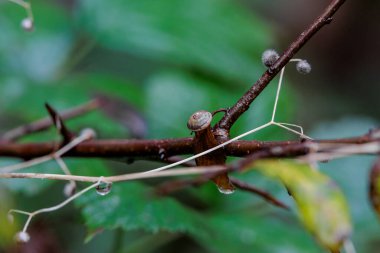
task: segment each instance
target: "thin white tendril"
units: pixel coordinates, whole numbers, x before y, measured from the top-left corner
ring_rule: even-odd
[[[375,142],[371,142],[363,144],[352,144],[339,147],[329,150],[326,152],[313,153],[297,158],[301,161],[309,162],[328,161],[334,159],[342,158],[356,154],[376,154],[380,152],[380,146],[378,142],[377,141]]]
[[[282,85],[283,78],[285,69],[285,67],[284,66],[281,70],[278,84],[278,88],[277,88],[275,100],[274,107],[272,115],[271,122],[274,122],[275,117],[277,109],[278,102],[279,98]]]
[[[112,183],[117,182],[134,180],[141,179],[153,178],[166,177],[171,177],[189,175],[199,175],[220,172],[226,169],[226,167],[221,165],[217,165],[213,166],[203,166],[191,167],[179,168],[175,170],[170,170],[148,173],[144,173],[140,172],[136,173],[129,173],[120,175],[105,177],[102,178],[101,182]],[[0,178],[15,178],[44,179],[57,180],[70,181],[85,182],[94,183],[99,181],[99,177],[89,176],[69,175],[55,174],[23,173],[0,173]]]
[[[286,123],[280,122],[275,122],[280,125],[285,126],[293,127],[299,129],[301,134],[304,135],[303,127],[295,124]]]
[[[90,133],[83,131],[80,135],[67,144],[57,151],[55,153],[40,157],[24,162],[11,165],[0,168],[0,173],[11,172],[26,168],[46,162],[55,159],[58,163],[64,172],[65,170],[58,161],[57,158],[59,158],[67,152],[76,146],[80,143],[91,138],[92,136]]]
[[[33,22],[34,20],[33,12],[32,11],[31,4],[28,2],[21,0],[7,0],[14,3],[20,6],[25,9],[26,12],[29,19]]]
[[[52,212],[64,207],[65,206],[88,191],[96,187],[100,184],[104,177],[100,177],[98,181],[80,191],[59,204],[51,207],[47,208],[40,209],[33,212],[28,212],[20,210],[12,209],[8,212],[8,215],[11,215],[13,213],[17,213],[22,214],[28,216],[28,218],[23,227],[22,232],[26,232],[27,229],[33,217],[39,214],[43,213]]]
[[[61,157],[55,157],[55,159],[57,163],[62,170],[66,175],[72,175],[66,164]],[[64,194],[68,196],[72,194],[72,191],[75,191],[76,187],[76,182],[72,180],[71,180],[68,186],[70,188],[66,188],[65,186]],[[69,189],[67,192],[66,189]]]
[[[283,78],[285,70],[285,66],[281,69],[276,96],[273,110],[272,117],[270,123],[272,123],[272,125],[275,125],[289,131],[299,135],[304,138],[311,139],[313,139],[308,136],[304,135],[304,132],[302,127],[298,125],[287,123],[280,122],[276,122],[275,119],[278,103],[279,98],[282,86]],[[304,61],[301,59],[292,59],[288,62],[299,62]],[[301,131],[297,131],[286,126],[295,127],[297,128]]]
[[[356,253],[355,247],[352,241],[350,240],[346,240],[343,245],[344,251],[347,253]]]

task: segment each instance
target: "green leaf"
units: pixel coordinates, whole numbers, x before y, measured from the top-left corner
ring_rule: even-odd
[[[0,179],[0,186],[4,186],[13,192],[20,192],[30,197],[34,196],[46,189],[55,182],[51,180],[21,179]],[[50,161],[28,168],[21,170],[22,172],[39,173],[60,173],[58,166],[54,161]],[[0,159],[0,167],[1,167],[22,162],[22,160],[8,159]]]
[[[197,77],[179,72],[163,72],[154,76],[148,81],[146,89],[147,105],[146,114],[150,123],[150,135],[155,138],[178,137],[189,136],[190,132],[186,125],[190,115],[199,110],[215,110],[221,107],[234,102],[234,94],[237,98],[238,92],[242,89],[237,89],[233,91],[228,91],[216,85]]]
[[[195,235],[195,238],[207,249],[211,252],[225,253],[238,252],[252,252],[269,253],[280,252],[303,253],[307,248],[307,252],[314,253],[322,251],[315,243],[309,235],[289,217],[283,218],[280,214],[272,215],[260,215],[249,212],[241,211],[237,212],[213,214],[207,217],[207,222],[212,231],[212,237],[205,237],[202,235]]]
[[[233,89],[216,84],[197,76],[176,71],[161,72],[151,77],[146,84],[146,113],[150,128],[149,132],[151,138],[156,138],[179,137],[189,136],[190,132],[186,126],[187,121],[191,114],[199,110],[207,110],[211,111],[227,107],[234,104],[245,91],[249,87],[234,87]],[[254,110],[248,110],[233,127],[232,136],[237,135],[254,128],[269,121],[272,113],[275,97],[276,85],[274,84],[268,87],[258,99],[258,103],[254,102]],[[284,90],[279,102],[278,111],[279,119],[290,119],[294,111],[293,104],[287,100],[292,97],[289,88]],[[273,127],[265,131],[256,133],[245,139],[268,138],[280,139],[289,134],[286,131]],[[213,124],[222,116],[222,112],[214,117]]]
[[[374,165],[372,168],[370,175],[370,185],[369,189],[370,189],[369,195],[371,203],[373,207],[377,213],[380,218],[380,160],[378,160]]]
[[[222,0],[203,1],[199,0],[165,0],[161,1],[143,0],[138,1],[126,0],[105,1],[101,0],[85,0],[79,2],[78,23],[102,44],[107,47],[128,52],[135,55],[166,62],[175,63],[182,66],[200,69],[225,78],[247,82],[254,80],[255,73],[263,71],[261,62],[253,59],[259,59],[264,48],[271,43],[269,33],[270,29],[241,6],[230,1]]]
[[[15,234],[19,228],[19,226],[18,222],[13,219],[15,217],[11,216],[11,220],[13,220],[13,222],[9,220],[8,212],[13,206],[14,205],[13,200],[8,191],[1,186],[1,183],[0,186],[0,225],[1,223],[0,230],[0,252],[2,252],[13,244],[14,240],[13,239]]]
[[[72,34],[69,17],[64,10],[57,5],[47,2],[36,1],[32,3],[32,6],[35,18],[35,32],[26,32],[20,26],[20,22],[25,16],[25,10],[19,6],[13,3],[3,3],[0,9],[0,19],[2,34],[0,41],[0,62],[2,67],[0,71],[7,75],[13,75],[18,78],[23,77],[41,82],[53,80],[58,72],[58,70],[66,59],[72,44]]]
[[[377,252],[377,246],[380,242],[378,235],[380,231],[377,217],[367,197],[368,193],[369,185],[368,175],[370,174],[370,170],[375,161],[374,156],[354,156],[335,160],[325,163],[320,163],[321,171],[333,179],[340,186],[344,193],[349,204],[355,232],[352,237],[352,241],[355,243],[355,247],[362,252]],[[311,134],[312,137],[317,139],[342,138],[363,135],[369,129],[378,127],[380,123],[375,120],[367,117],[350,115],[337,120],[322,122],[316,126],[314,131]]]
[[[345,198],[340,190],[331,179],[319,172],[313,169],[307,164],[300,163],[284,160],[265,160],[256,162],[254,165],[261,172],[270,177],[278,179],[286,186],[296,202],[299,212],[299,217],[304,225],[317,239],[322,245],[334,252],[338,251],[341,247],[343,242],[351,235],[351,226],[349,214]]]
[[[58,111],[69,109],[89,101],[93,98],[93,94],[97,92],[115,96],[128,100],[140,107],[143,106],[144,97],[142,91],[126,81],[108,75],[92,74],[74,76],[56,85],[42,86],[37,83],[34,83],[15,85],[11,79],[4,79],[4,85],[0,85],[0,92],[10,99],[3,104],[0,100],[1,110],[5,110],[11,119],[16,120],[23,124],[48,116],[44,104],[46,101]],[[100,138],[109,138],[124,137],[128,134],[128,130],[120,123],[111,119],[99,110],[96,110],[79,117],[67,121],[68,127],[76,133],[86,127],[94,128]],[[52,131],[48,137],[57,137],[56,131]],[[42,141],[41,136],[37,136],[33,139],[26,139]],[[99,122],[104,122],[104,124],[99,124]]]
[[[95,191],[84,196],[77,200],[78,204],[83,207],[82,213],[88,226],[92,229],[101,228],[112,229],[121,228],[127,231],[134,230],[143,230],[155,233],[162,231],[197,234],[198,233],[205,233],[204,227],[197,213],[183,206],[172,198],[159,198],[153,195],[153,191],[141,184],[132,182],[133,183],[118,183],[113,185],[111,193],[106,196],[98,196]]]

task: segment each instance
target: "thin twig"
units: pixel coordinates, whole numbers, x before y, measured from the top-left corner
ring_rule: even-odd
[[[24,125],[13,129],[3,134],[0,140],[9,142],[14,141],[26,135],[33,133],[42,131],[47,129],[52,126],[53,122],[52,122],[50,117],[46,117],[42,119],[29,124]],[[62,119],[65,120],[80,116],[95,109],[99,107],[99,102],[95,99],[83,104],[60,113]]]
[[[285,204],[267,192],[261,189],[257,188],[252,185],[246,183],[235,178],[230,178],[231,181],[235,187],[241,190],[250,192],[255,194],[261,197],[266,201],[276,206],[284,209],[289,210],[289,207]]]
[[[79,144],[72,150],[62,156],[67,157],[87,157],[110,158],[134,158],[134,157],[150,159],[150,157],[160,157],[160,150],[164,150],[167,157],[178,155],[187,155],[193,153],[193,146],[192,138],[180,138],[176,139],[139,140],[113,139],[115,140],[90,140]],[[41,142],[37,143],[0,143],[0,157],[15,157],[27,159],[31,159],[52,154],[56,149],[56,143],[52,142]],[[303,143],[302,141],[248,141],[243,140],[230,143],[223,148],[227,156],[233,156],[240,157],[273,147],[296,146]],[[355,144],[361,144],[376,141],[380,139],[380,129],[367,134],[350,138],[307,141],[311,143],[323,144],[327,149],[330,143],[334,148],[338,145]]]
[[[63,143],[66,144],[70,142],[74,137],[75,136],[67,127],[64,122],[62,118],[56,110],[51,106],[47,103],[45,103],[45,107],[47,108],[48,112],[50,115],[53,123],[57,129],[59,133],[63,138]]]

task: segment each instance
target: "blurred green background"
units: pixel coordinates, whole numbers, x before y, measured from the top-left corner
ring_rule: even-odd
[[[68,121],[68,126],[75,131],[88,127],[95,128],[99,138],[169,138],[190,136],[185,124],[188,118],[196,110],[203,109],[211,111],[231,106],[265,70],[261,63],[261,53],[268,48],[274,48],[281,52],[321,11],[330,1],[298,1],[200,0],[57,0],[53,1],[37,0],[32,3],[35,20],[35,32],[29,33],[22,30],[20,24],[26,12],[17,5],[3,0],[0,5],[0,133],[45,116],[44,102],[48,102],[56,109],[63,110],[88,101],[97,93],[123,100],[144,123],[144,131],[138,136],[128,127],[134,124],[128,112],[119,111],[116,117],[101,111],[92,112],[82,117]],[[150,193],[157,180],[114,185],[111,194],[101,198],[90,192],[71,205],[52,214],[37,216],[30,229],[32,240],[26,245],[17,247],[11,243],[11,238],[24,222],[24,217],[17,216],[14,225],[9,224],[5,218],[7,210],[14,208],[30,211],[55,204],[63,200],[61,183],[19,180],[0,180],[0,252],[55,252],[320,252],[324,252],[299,223],[295,214],[276,209],[255,196],[239,192],[229,196],[221,195],[211,183],[198,188],[186,190],[165,198],[152,198]],[[367,0],[347,3],[337,14],[333,23],[319,33],[297,56],[308,60],[313,66],[313,72],[307,76],[298,75],[292,66],[287,69],[286,78],[280,100],[277,120],[303,125],[308,135],[317,138],[334,138],[358,135],[377,125],[379,112],[378,99],[379,33],[377,12],[380,2]],[[323,164],[322,169],[339,183],[348,198],[355,228],[353,240],[359,252],[377,252],[380,245],[378,221],[367,203],[367,177],[372,161],[372,157],[356,157]],[[147,169],[157,167],[157,163],[140,161],[130,165],[121,162],[90,159],[66,159],[73,174],[90,175],[106,175]],[[249,130],[269,120],[274,100],[275,86],[273,82],[233,128],[233,135]],[[287,203],[291,202],[282,187],[255,173],[248,173],[238,177],[272,192]],[[247,138],[269,140],[296,139],[296,137],[276,128],[270,128]],[[58,140],[57,133],[52,129],[46,132],[25,137],[22,142]],[[29,169],[40,172],[59,172],[53,162]],[[0,166],[19,161],[13,159],[0,158]]]

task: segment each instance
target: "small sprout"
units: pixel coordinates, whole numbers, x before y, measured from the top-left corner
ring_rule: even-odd
[[[306,60],[302,60],[298,62],[296,66],[297,71],[302,74],[309,74],[311,71],[311,66]]]
[[[34,30],[34,25],[33,20],[29,17],[25,18],[24,18],[21,23],[21,27],[26,31],[30,32]]]
[[[22,232],[18,232],[15,236],[15,241],[19,243],[25,243],[29,241],[30,240],[30,236],[27,232],[21,231]]]
[[[279,58],[279,55],[275,50],[271,49],[267,49],[269,50],[265,50],[262,55],[262,61],[265,66],[269,67],[273,65]]]

